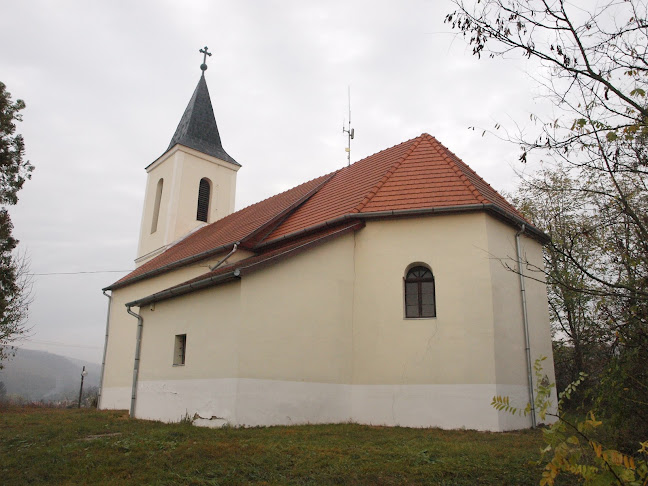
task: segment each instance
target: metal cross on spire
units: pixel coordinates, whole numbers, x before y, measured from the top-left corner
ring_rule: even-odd
[[[203,58],[203,62],[200,67],[200,68],[203,72],[207,70],[206,59],[207,56],[213,56],[211,55],[213,54],[208,52],[208,48],[206,45],[203,50],[201,48],[199,52],[204,54]]]

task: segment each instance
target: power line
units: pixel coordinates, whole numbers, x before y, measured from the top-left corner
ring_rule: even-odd
[[[59,342],[51,341],[46,341],[27,339],[22,339],[21,342],[24,343],[29,343],[45,345],[61,346],[70,347],[84,348],[101,349],[103,346],[84,345],[80,344],[68,344]]]
[[[38,273],[29,273],[26,275],[33,276],[39,276],[62,275],[71,275],[88,274],[111,273],[124,273],[133,271],[131,269],[127,270],[108,270],[88,271],[66,272],[60,272]]]

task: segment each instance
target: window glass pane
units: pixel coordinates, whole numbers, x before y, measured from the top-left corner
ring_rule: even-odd
[[[422,304],[425,305],[431,305],[433,306],[435,302],[434,301],[434,294],[422,294]]]
[[[423,267],[415,267],[411,269],[410,270],[407,275],[407,278],[410,278],[415,279],[420,278],[421,275],[423,270],[424,270]]]
[[[433,294],[434,292],[434,282],[423,282],[421,283],[422,287],[422,293],[426,293]]]
[[[419,300],[418,297],[418,283],[406,283],[406,305],[418,305]]]
[[[418,267],[421,269],[420,276],[422,278],[432,278],[432,274],[430,270],[422,267]]]
[[[406,293],[406,305],[409,305],[418,306],[419,301],[418,296],[417,294],[408,293],[407,295]]]
[[[409,271],[407,275],[407,279],[423,279],[434,278],[430,270],[424,267],[419,266],[413,268]]]
[[[413,317],[420,317],[418,314],[418,306],[414,306],[408,305],[406,307],[406,317],[412,318]]]
[[[433,305],[429,305],[423,304],[422,307],[422,317],[434,317],[435,315],[435,306]]]

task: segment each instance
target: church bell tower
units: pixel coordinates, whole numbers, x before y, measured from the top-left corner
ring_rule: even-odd
[[[147,167],[147,181],[137,256],[135,262],[139,266],[162,252],[170,246],[198,228],[222,218],[233,212],[234,207],[237,171],[241,166],[223,150],[205,78],[206,57],[211,55],[206,48],[199,50],[203,54],[202,75],[165,153]]]

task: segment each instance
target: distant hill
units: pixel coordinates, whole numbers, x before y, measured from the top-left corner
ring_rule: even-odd
[[[0,370],[0,382],[3,382],[6,388],[7,395],[18,395],[30,401],[73,399],[78,396],[82,369],[85,364],[88,373],[84,380],[84,390],[99,386],[101,366],[95,363],[90,363],[46,352],[21,348],[17,350],[16,356],[3,362],[4,369]]]

